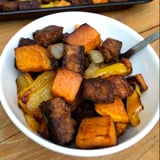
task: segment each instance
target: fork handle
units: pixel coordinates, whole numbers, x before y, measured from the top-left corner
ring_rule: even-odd
[[[140,42],[135,45],[130,49],[124,53],[119,55],[121,56],[120,57],[130,58],[133,54],[139,51],[149,44],[150,43],[160,38],[160,32],[159,31],[150,36],[146,38]]]

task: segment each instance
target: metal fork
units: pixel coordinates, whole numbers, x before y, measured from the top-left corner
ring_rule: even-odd
[[[159,31],[155,33],[146,38],[135,45],[131,48],[125,52],[120,54],[119,57],[121,58],[125,57],[123,58],[129,58],[134,54],[141,50],[142,49],[150,43],[160,38],[160,32]]]

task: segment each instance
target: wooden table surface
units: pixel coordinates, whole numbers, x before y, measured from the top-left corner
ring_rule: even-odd
[[[91,158],[87,158],[73,157],[65,155],[60,154],[46,149],[40,146],[29,139],[20,131],[19,131],[9,119],[2,108],[0,103],[0,160],[60,160],[64,159],[69,160],[84,160],[82,159],[89,160],[148,160],[159,160],[159,121],[155,126],[150,133],[145,136],[142,140],[129,148],[125,150],[108,156],[104,156]],[[159,0],[155,0],[149,3],[138,5],[132,7],[124,10],[99,13],[116,19],[124,23],[132,28],[144,37],[149,35],[154,32],[159,30]],[[1,53],[6,44],[11,37],[22,27],[34,19],[27,19],[29,20],[24,20],[2,21],[0,23],[0,53]],[[159,41],[157,40],[151,45],[157,54],[159,55]]]

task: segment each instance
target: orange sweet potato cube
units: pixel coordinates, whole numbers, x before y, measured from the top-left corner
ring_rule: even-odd
[[[96,112],[102,116],[110,115],[115,122],[129,122],[129,119],[124,105],[120,97],[116,96],[114,97],[114,101],[113,103],[109,103],[95,104],[95,108]]]
[[[79,128],[78,133],[76,137],[76,145],[80,148],[98,148],[102,147],[111,146],[115,145],[117,142],[117,137],[115,128],[114,123],[111,117],[110,116],[106,116],[104,117],[98,117],[84,118],[81,123]]]
[[[86,52],[100,46],[101,42],[100,34],[93,28],[89,25],[86,23],[83,24],[72,32],[70,35],[64,38],[64,41],[69,44],[74,45],[80,45],[84,46],[85,50],[85,52]]]
[[[110,1],[108,0],[93,0],[93,4],[108,3]]]
[[[83,77],[79,74],[77,73],[64,68],[58,70],[55,78],[53,83],[52,90],[53,95],[58,96],[65,98],[65,99],[68,103],[72,103],[75,99],[80,87]]]
[[[48,59],[48,54],[47,50],[43,47],[40,46],[36,44],[34,45],[26,46],[15,48],[15,51],[16,65],[19,70],[23,72],[39,72],[49,70],[53,69],[52,68],[52,66],[49,57]]]
[[[115,125],[117,136],[119,136],[123,134],[127,129],[129,123],[122,123],[124,122],[120,123],[122,122],[119,122],[115,123]]]

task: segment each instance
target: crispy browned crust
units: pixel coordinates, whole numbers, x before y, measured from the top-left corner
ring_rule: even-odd
[[[94,102],[100,103],[104,102],[109,103],[113,102],[114,98],[112,92],[113,88],[112,87],[112,83],[109,81],[105,79],[97,78],[93,78],[95,79],[90,79],[84,80],[82,95],[83,99],[90,100]]]
[[[64,56],[63,63],[64,67],[74,72],[78,73],[83,74],[84,70],[84,48],[83,46],[67,45],[67,43],[64,47]]]
[[[123,76],[116,75],[111,77],[110,76],[109,80],[112,84],[113,90],[113,95],[118,96],[123,99],[124,99],[131,95],[133,91],[131,87],[127,81]]]
[[[48,45],[58,42],[62,39],[63,35],[63,27],[54,25],[49,25],[51,26],[48,26],[40,30],[38,30],[33,33],[33,37],[37,43],[37,44],[41,45],[45,47],[48,47]]]
[[[127,77],[127,81],[132,85],[133,85],[137,84],[140,88],[140,91],[143,92],[147,90],[148,88],[148,86],[143,77],[142,74],[139,73],[139,74],[134,75]]]
[[[74,112],[72,113],[72,117],[75,119],[78,124],[80,124],[80,122],[81,122],[83,118],[90,117],[94,117],[98,115],[95,110],[94,104],[92,102],[88,101],[82,101],[78,106]]]
[[[47,125],[49,133],[50,139],[55,143],[63,145],[70,142],[73,138],[75,131],[75,122],[71,117],[70,109],[69,108],[64,99],[60,98],[53,98],[55,99],[45,102],[43,102],[40,106],[40,108],[43,114],[47,121]]]
[[[84,80],[82,94],[82,98],[86,100],[89,100],[93,102],[100,103],[109,103],[113,102],[114,98],[114,96],[118,96],[123,99],[124,99],[130,95],[133,93],[131,92],[133,92],[131,87],[125,78],[121,76],[115,75],[116,76],[112,76],[107,79],[98,78],[88,79]]]
[[[19,41],[18,47],[26,46],[36,44],[35,40],[28,38],[21,38]]]
[[[101,51],[103,55],[106,62],[114,62],[118,60],[120,52],[122,46],[122,42],[111,38],[107,38],[103,43],[101,49]]]

